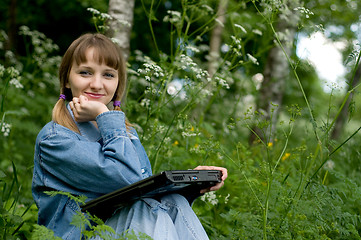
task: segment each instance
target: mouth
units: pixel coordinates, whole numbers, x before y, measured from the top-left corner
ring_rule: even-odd
[[[89,98],[94,99],[98,99],[104,96],[104,94],[100,94],[96,93],[87,92],[85,93]]]

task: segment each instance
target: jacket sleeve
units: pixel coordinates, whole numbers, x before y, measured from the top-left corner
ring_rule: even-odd
[[[138,156],[137,150],[129,138],[126,131],[124,113],[116,111],[111,111],[99,115],[96,119],[97,124],[103,140],[103,144],[96,142],[90,142],[81,138],[75,133],[64,127],[57,125],[52,133],[39,140],[39,160],[42,167],[49,175],[49,177],[54,177],[65,183],[79,190],[86,192],[92,192],[98,194],[104,194],[138,181],[142,179],[141,165]],[[49,183],[54,181],[48,181]]]

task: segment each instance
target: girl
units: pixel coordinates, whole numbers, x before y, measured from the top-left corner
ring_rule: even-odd
[[[81,235],[80,229],[71,224],[72,218],[79,209],[78,205],[66,196],[61,194],[51,197],[43,192],[48,191],[61,191],[68,192],[74,195],[85,195],[90,200],[150,176],[152,172],[149,160],[139,140],[136,132],[127,121],[124,114],[120,109],[120,100],[123,95],[126,84],[126,68],[119,49],[113,42],[103,35],[99,34],[85,34],[74,41],[67,50],[62,60],[59,71],[60,85],[60,97],[53,110],[53,120],[46,125],[40,132],[36,140],[34,162],[33,185],[32,190],[34,198],[39,210],[38,223],[52,229],[56,235],[66,239],[80,239]],[[223,174],[222,182],[211,188],[203,190],[199,193],[191,193],[187,196],[176,194],[170,194],[157,200],[149,198],[136,201],[131,206],[118,209],[105,223],[110,226],[119,234],[131,229],[137,233],[143,232],[154,239],[209,239],[190,205],[195,198],[207,191],[217,190],[223,185],[223,181],[228,177],[226,168],[207,166],[199,166],[195,169],[214,169],[221,170]],[[110,111],[108,106],[113,101],[114,108]]]

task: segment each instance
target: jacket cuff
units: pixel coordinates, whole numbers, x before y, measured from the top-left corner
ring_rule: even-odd
[[[100,132],[102,136],[105,141],[109,138],[114,137],[114,135],[123,136],[127,136],[125,121],[125,115],[123,112],[119,111],[109,111],[99,114],[95,119],[97,123]]]

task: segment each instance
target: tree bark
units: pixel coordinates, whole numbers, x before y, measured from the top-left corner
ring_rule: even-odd
[[[15,0],[11,0],[9,8],[9,17],[7,21],[8,34],[8,38],[6,42],[5,48],[8,50],[12,50],[14,48],[16,37],[17,31],[16,24],[17,6],[17,1]]]
[[[342,133],[346,122],[346,120],[348,117],[348,112],[351,101],[353,97],[354,92],[351,92],[345,104],[340,113],[340,114],[336,120],[335,125],[332,131],[331,135],[331,139],[338,139]],[[349,91],[355,87],[360,81],[361,77],[361,64],[360,64],[357,69],[354,77],[351,84],[349,84],[347,91]]]
[[[278,44],[270,50],[264,70],[263,75],[264,75],[264,79],[261,85],[257,105],[257,112],[262,113],[258,117],[260,121],[268,121],[269,123],[268,128],[262,130],[255,126],[253,127],[253,131],[262,139],[266,139],[269,141],[273,141],[273,136],[278,120],[279,110],[282,105],[283,98],[287,79],[289,79],[289,74],[290,70],[288,61],[285,54],[286,53],[289,57],[293,47],[294,37],[299,19],[299,16],[293,11],[293,7],[289,5],[289,14],[285,15],[283,19],[280,19],[276,27],[277,32],[283,36],[279,38],[285,51],[285,53]],[[252,144],[257,138],[252,132],[248,141]]]
[[[218,68],[218,63],[220,56],[220,49],[222,41],[222,33],[224,28],[225,27],[220,24],[216,24],[216,25],[213,29],[211,35],[209,47],[210,47],[209,51],[208,70],[210,77],[212,77],[217,70]],[[228,0],[224,0],[219,3],[217,17],[218,21],[224,25],[226,21],[226,16],[225,16],[228,3]]]
[[[109,5],[108,14],[113,17],[109,24],[109,29],[106,33],[108,37],[114,38],[120,46],[122,50],[124,55],[124,59],[127,61],[129,57],[130,53],[130,36],[133,23],[134,9],[135,0],[109,0]]]

